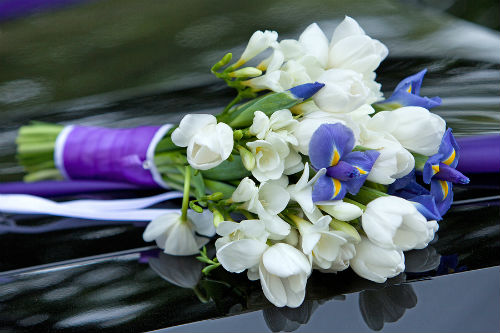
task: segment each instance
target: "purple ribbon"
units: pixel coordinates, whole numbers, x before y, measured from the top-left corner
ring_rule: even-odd
[[[63,167],[69,178],[81,180],[86,179],[122,182],[149,187],[158,187],[150,171],[144,167],[149,146],[160,126],[146,126],[134,128],[118,129],[113,129],[98,127],[74,126],[66,140],[63,148]]]
[[[471,173],[496,173],[500,172],[500,135],[486,135],[484,136],[460,137],[455,139],[459,146],[461,155],[456,169],[466,174]]]

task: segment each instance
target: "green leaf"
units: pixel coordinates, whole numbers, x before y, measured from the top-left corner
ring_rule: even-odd
[[[211,169],[202,171],[204,178],[207,179],[222,181],[236,180],[240,180],[250,175],[250,171],[246,170],[239,155],[234,155],[233,161],[226,160],[216,167]]]

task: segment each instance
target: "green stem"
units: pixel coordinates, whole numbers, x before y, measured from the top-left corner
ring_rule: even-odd
[[[366,205],[373,200],[380,197],[384,196],[388,196],[388,194],[379,191],[365,186],[362,186],[356,196],[349,195],[349,198],[354,200],[365,205]]]
[[[183,195],[182,208],[182,213],[181,217],[182,221],[186,221],[187,219],[187,212],[189,205],[190,190],[191,176],[191,168],[190,166],[186,166],[185,170],[184,187]]]
[[[231,108],[242,100],[243,96],[241,92],[238,92],[237,96],[225,107],[221,115],[223,115],[227,113]]]

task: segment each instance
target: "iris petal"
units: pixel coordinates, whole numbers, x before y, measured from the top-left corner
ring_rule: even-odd
[[[380,154],[379,152],[372,150],[363,152],[357,151],[347,154],[343,159],[343,161],[348,163],[357,168],[360,173],[359,177],[346,181],[345,184],[349,193],[353,194],[357,194],[360,188],[364,183],[376,160]]]
[[[338,200],[342,199],[345,195],[347,190],[346,186],[340,181],[334,178],[324,175],[319,177],[313,188],[312,196],[313,202],[333,200]]]
[[[459,147],[452,133],[452,129],[448,128],[443,137],[439,149],[438,154],[443,155],[441,160],[444,164],[448,165],[453,168],[456,168],[459,160],[460,154]]]
[[[345,153],[352,151],[355,141],[353,132],[347,127],[339,123],[334,124],[322,124],[314,133],[311,138],[309,145],[309,155],[312,166],[316,169],[327,168],[338,162]]]

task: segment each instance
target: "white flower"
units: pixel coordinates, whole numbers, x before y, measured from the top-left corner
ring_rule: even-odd
[[[371,89],[367,87],[361,74],[353,70],[347,69],[328,69],[316,80],[326,85],[312,97],[319,108],[327,112],[342,113],[352,112],[364,104],[369,103],[369,99],[372,95]]]
[[[290,245],[283,243],[278,243],[268,248],[263,254],[259,266],[259,273],[261,284],[264,294],[268,300],[276,306],[281,307],[286,306],[294,308],[301,305],[305,296],[305,289],[308,277],[311,273],[311,264],[304,254]]]
[[[288,235],[290,231],[290,225],[276,215],[285,209],[290,199],[290,195],[278,181],[273,181],[261,183],[258,189],[254,182],[248,178],[244,178],[241,182],[233,194],[232,200],[236,202],[243,202],[243,208],[259,216],[259,219],[263,221],[270,234],[268,238],[275,239],[282,239]]]
[[[281,177],[285,168],[285,159],[288,155],[290,151],[287,143],[278,135],[274,133],[269,133],[264,140],[256,140],[252,142],[248,142],[247,145],[255,157],[256,165],[252,172],[254,177],[261,182],[271,179],[277,179]]]
[[[275,31],[269,31],[267,30],[263,32],[261,31],[256,31],[251,37],[248,43],[246,48],[239,59],[243,60],[245,62],[253,58],[268,48],[272,46],[277,43],[276,41],[278,37],[278,33]]]
[[[198,253],[200,247],[208,243],[209,238],[197,236],[195,233],[196,232],[209,237],[213,236],[214,231],[212,222],[213,218],[210,212],[206,210],[201,214],[189,210],[187,219],[183,221],[180,213],[170,213],[162,215],[152,220],[146,228],[143,234],[143,239],[147,242],[155,240],[157,244],[165,253],[173,255],[193,255]]]
[[[396,138],[404,147],[410,150],[427,156],[431,156],[437,153],[443,136],[446,129],[446,122],[440,117],[430,112],[425,108],[413,106],[409,106],[390,111],[383,111],[376,114],[373,117],[367,124],[371,130],[380,131],[386,131]]]
[[[180,147],[187,147],[187,158],[190,165],[195,169],[204,170],[214,168],[228,158],[232,151],[233,147],[233,131],[226,123],[217,123],[216,119],[213,115],[205,114],[187,114],[181,121],[178,128],[174,130],[171,136],[173,143]]]
[[[385,248],[407,251],[407,250],[423,248],[433,239],[438,227],[437,221],[427,221],[425,217],[419,213],[415,206],[405,199],[393,196],[384,196],[376,199],[370,202],[362,216],[362,227],[370,241],[379,246]]]
[[[217,232],[221,237],[216,240],[215,244],[217,252],[217,258],[224,268],[229,271],[238,273],[248,269],[248,277],[252,280],[258,279],[255,273],[258,271],[258,266],[262,253],[267,247],[266,243],[269,233],[265,231],[265,226],[263,222],[259,220],[244,220],[239,223],[224,221],[219,224],[217,228]]]
[[[351,69],[363,74],[368,74],[374,71],[379,65],[381,61],[385,59],[388,54],[388,50],[386,46],[380,42],[367,36],[363,30],[355,20],[350,17],[346,16],[342,23],[339,24],[335,30],[332,37],[329,50],[328,67],[333,68]]]
[[[356,253],[354,257],[350,261],[350,265],[356,274],[366,279],[379,283],[383,283],[389,278],[393,277],[404,271],[405,267],[404,260],[405,260],[403,252],[400,250],[393,250],[380,247],[374,244],[366,237],[362,237],[361,242],[355,245]]]
[[[313,178],[309,181],[309,166],[307,162],[306,163],[302,175],[296,184],[289,185],[287,188],[288,193],[290,194],[290,198],[295,201],[300,205],[304,212],[308,213],[312,213],[315,207],[312,198],[312,188],[318,178],[326,173],[326,169],[319,170]]]
[[[298,145],[297,139],[292,134],[294,130],[298,125],[298,121],[294,119],[292,113],[287,109],[285,109],[276,111],[269,117],[261,111],[255,111],[253,122],[248,131],[259,139],[266,139],[271,132],[275,133],[285,141],[293,145]]]
[[[323,124],[329,124],[340,123],[348,127],[352,130],[357,141],[359,141],[360,128],[357,122],[353,120],[352,115],[357,115],[358,111],[364,107],[359,108],[353,112],[348,114],[333,113],[320,111],[314,111],[314,106],[310,103],[306,108],[308,111],[299,122],[298,126],[294,131],[294,135],[298,141],[298,145],[296,148],[299,152],[305,155],[308,155],[310,141],[313,134],[317,129],[317,128]],[[370,117],[367,114],[366,117]]]
[[[350,237],[345,233],[340,231],[330,230],[329,225],[332,219],[328,216],[324,216],[314,224],[299,218],[295,218],[294,221],[296,223],[301,236],[301,245],[303,253],[311,258],[315,267],[325,270],[339,271],[347,268],[349,260],[354,256],[354,246],[349,243]]]
[[[327,38],[321,29],[316,23],[312,23],[312,24],[308,26],[300,36],[298,41],[302,46],[305,53],[312,56],[316,58],[321,67],[326,68],[328,60],[328,40]]]
[[[259,91],[268,89],[277,92],[281,92],[293,87],[293,78],[287,72],[280,70],[276,70],[274,71],[270,71],[265,74],[258,77],[247,80],[241,83],[249,87],[254,91]]]
[[[316,204],[320,209],[336,219],[342,221],[350,221],[355,219],[361,216],[363,212],[362,209],[355,205],[341,200],[334,200],[330,201],[326,201],[316,202]]]
[[[391,184],[398,178],[405,176],[412,171],[415,165],[415,161],[413,155],[400,144],[393,136],[386,132],[376,132],[368,129],[364,126],[361,126],[360,143],[364,147],[376,150],[380,153],[371,170],[367,178],[369,180],[381,184]]]

